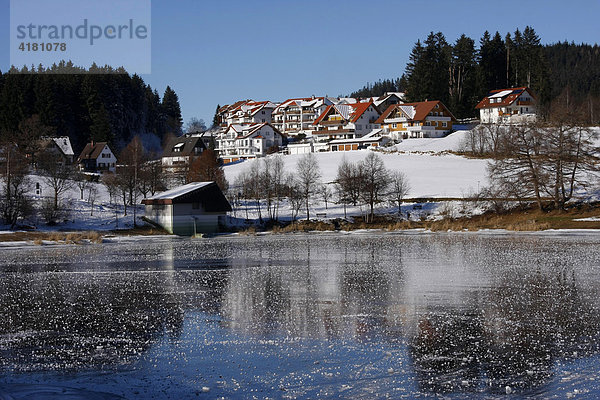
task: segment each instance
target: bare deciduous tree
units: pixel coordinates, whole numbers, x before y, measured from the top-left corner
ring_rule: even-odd
[[[372,222],[374,215],[374,205],[384,200],[385,191],[390,184],[389,177],[389,171],[386,169],[382,159],[379,155],[373,152],[369,152],[368,156],[361,162],[363,174],[361,193],[361,197],[365,203],[369,205],[370,212],[368,220]]]
[[[2,191],[0,195],[0,210],[5,223],[14,228],[19,219],[27,217],[32,211],[31,204],[26,195],[30,182],[28,175],[29,171],[27,162],[24,154],[20,152],[16,144],[11,142],[0,143],[0,176],[2,179]]]
[[[73,182],[74,174],[72,168],[64,163],[61,156],[51,151],[46,150],[39,154],[37,164],[39,169],[42,174],[42,179],[46,184],[52,188],[53,194],[53,204],[54,210],[58,210],[59,208],[60,197],[67,191],[73,187]]]
[[[309,153],[300,158],[297,165],[297,173],[296,178],[297,182],[297,186],[303,197],[305,205],[307,220],[310,219],[309,207],[310,199],[316,192],[320,186],[321,172],[317,160],[313,153]]]
[[[408,180],[406,176],[403,172],[399,171],[395,171],[390,174],[390,181],[389,198],[394,204],[398,206],[398,213],[401,214],[401,206],[405,196],[409,193],[410,187]]]

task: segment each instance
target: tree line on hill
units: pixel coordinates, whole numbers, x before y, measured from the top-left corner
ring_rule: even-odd
[[[550,102],[566,91],[578,102],[587,101],[593,115],[593,124],[600,122],[600,49],[598,45],[578,44],[565,42],[543,45],[539,36],[532,27],[527,26],[522,32],[518,29],[513,33],[507,33],[503,38],[499,32],[492,34],[487,31],[481,37],[477,47],[474,39],[463,34],[453,43],[449,43],[442,32],[431,32],[424,41],[418,40],[413,47],[404,73],[400,78],[383,80],[366,86],[350,95],[354,97],[380,96],[387,91],[404,91],[408,101],[440,100],[449,107],[457,118],[477,117],[475,106],[490,90],[526,86],[532,88],[538,99],[542,116],[548,115]]]
[[[34,115],[39,116],[40,127],[47,127],[44,133],[56,136],[69,136],[76,154],[90,141],[107,142],[115,151],[119,151],[137,135],[144,138],[145,145],[160,149],[163,138],[170,133],[177,135],[181,133],[182,121],[180,106],[177,94],[168,85],[162,97],[138,75],[130,75],[122,68],[113,69],[109,66],[99,67],[94,64],[88,70],[78,67],[69,62],[62,62],[47,68],[40,66],[17,70],[14,66],[6,73],[0,72],[0,141],[31,141],[23,132],[23,124]]]

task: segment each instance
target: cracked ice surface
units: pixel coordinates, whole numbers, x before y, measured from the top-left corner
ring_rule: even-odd
[[[453,398],[511,395],[545,398],[595,398],[599,396],[600,288],[600,237],[594,234],[573,236],[444,234],[416,235],[369,233],[358,235],[323,234],[222,238],[204,240],[166,239],[92,245],[2,249],[0,276],[0,398],[61,398],[162,398],[229,397],[314,398],[318,397],[367,398],[384,395],[396,398],[435,397],[441,394]]]

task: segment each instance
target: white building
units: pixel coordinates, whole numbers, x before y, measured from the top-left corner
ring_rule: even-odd
[[[217,148],[220,157],[224,163],[229,163],[244,159],[262,157],[266,155],[269,149],[274,148],[280,148],[283,144],[284,136],[275,128],[269,123],[252,123],[254,124],[234,125],[230,125],[226,130],[217,137]]]
[[[536,120],[536,99],[529,88],[525,87],[493,90],[475,107],[480,110],[480,123],[509,124],[518,124],[528,122],[532,122]]]
[[[391,105],[386,109],[376,122],[381,125],[386,135],[395,140],[400,140],[408,138],[439,138],[450,132],[456,119],[444,104],[440,101],[426,101],[424,102],[407,103]]]
[[[284,134],[293,136],[302,133],[309,135],[316,128],[313,123],[322,112],[330,105],[334,104],[335,100],[325,97],[313,97],[306,98],[297,98],[289,99],[283,102],[274,109],[272,123],[274,127]]]
[[[322,114],[317,118],[313,124],[317,129],[312,132],[312,136],[318,141],[324,141],[338,139],[351,139],[361,137],[380,127],[375,121],[379,118],[380,112],[373,102],[369,101],[364,103],[344,104],[337,104],[328,106]]]
[[[232,125],[236,125],[256,123],[268,123],[272,121],[272,112],[278,106],[270,101],[262,101],[258,102],[251,100],[246,100],[244,101],[239,101],[231,105],[221,107],[219,111],[219,117],[221,121],[220,125],[223,131]]]
[[[116,157],[106,142],[92,142],[87,144],[78,158],[77,162],[79,165],[81,170],[86,172],[99,173],[109,172],[114,173],[116,170],[116,165],[117,159]]]

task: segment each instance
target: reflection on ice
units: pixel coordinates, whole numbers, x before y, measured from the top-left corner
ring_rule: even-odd
[[[277,397],[284,393],[290,396],[315,397],[323,395],[362,398],[391,392],[395,397],[442,393],[464,395],[515,393],[564,396],[582,388],[598,394],[598,387],[581,377],[598,370],[600,315],[598,308],[598,241],[594,236],[576,238],[517,236],[438,235],[418,236],[380,235],[341,236],[335,235],[281,236],[194,241],[175,240],[158,244],[124,244],[63,248],[53,257],[38,250],[6,256],[0,269],[0,320],[0,369],[7,371],[94,371],[115,367],[120,381],[118,395],[131,396],[131,375],[118,375],[123,367],[148,378],[149,395],[169,378],[165,397],[181,397],[182,393],[200,393],[206,385],[215,396],[255,392]],[[584,366],[565,383],[566,366],[589,359],[592,366]]]

